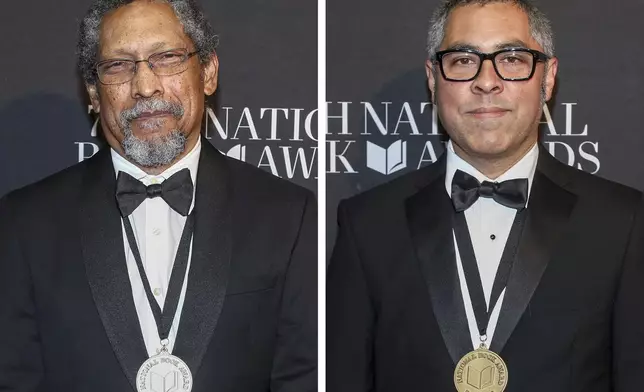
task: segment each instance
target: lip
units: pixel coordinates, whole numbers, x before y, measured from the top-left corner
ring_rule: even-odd
[[[144,120],[154,118],[170,116],[170,113],[166,112],[158,111],[154,111],[156,112],[149,112],[143,113],[135,119],[134,120],[134,121],[139,120]]]
[[[467,113],[475,118],[480,119],[493,118],[497,118],[505,116],[510,110],[494,106],[491,107],[483,107],[477,108],[473,110],[468,111]]]
[[[481,107],[467,112],[467,114],[471,115],[477,118],[497,118],[503,116],[511,110],[498,107]]]

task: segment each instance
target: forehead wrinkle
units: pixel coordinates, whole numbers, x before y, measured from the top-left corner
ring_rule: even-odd
[[[515,5],[501,2],[482,5],[471,4],[458,7],[449,14],[444,27],[443,41],[454,39],[456,43],[462,43],[468,45],[477,46],[480,50],[483,45],[487,48],[499,50],[505,48],[502,44],[506,42],[522,42],[526,48],[525,42],[534,41],[527,14]],[[496,45],[492,47],[493,41],[497,41]]]
[[[116,9],[110,12],[104,17],[99,30],[99,54],[122,55],[136,57],[137,55],[148,56],[163,48],[167,49],[182,48],[189,46],[190,39],[186,36],[183,26],[168,3],[162,5],[169,8],[137,10],[132,8],[135,2]],[[155,4],[156,2],[146,2],[141,4]],[[141,8],[140,4],[137,8]]]

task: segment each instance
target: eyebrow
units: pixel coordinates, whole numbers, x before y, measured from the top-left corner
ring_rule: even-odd
[[[511,48],[528,48],[528,44],[518,39],[497,44],[494,47],[494,51],[506,49]],[[472,50],[482,52],[481,47],[477,45],[473,45],[465,42],[459,42],[457,41],[444,50]]]
[[[520,40],[514,40],[512,41],[506,42],[501,44],[497,44],[495,47],[496,50],[500,50],[510,48],[528,48],[528,44]]]
[[[157,42],[148,47],[151,54],[155,53],[159,50],[163,48],[171,49],[181,47],[181,45],[175,46],[170,47],[166,42]],[[125,49],[117,49],[112,51],[108,57],[121,56],[132,57],[136,57],[134,53]]]

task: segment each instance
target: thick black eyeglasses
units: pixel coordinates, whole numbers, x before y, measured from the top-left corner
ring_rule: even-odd
[[[95,68],[98,77],[101,83],[108,85],[121,84],[131,81],[135,75],[138,63],[142,62],[147,63],[150,69],[158,76],[169,76],[178,74],[185,71],[188,67],[187,60],[199,52],[190,52],[186,49],[173,49],[167,51],[156,53],[143,60],[117,59],[109,59],[96,63]]]
[[[493,66],[497,74],[502,80],[509,81],[522,81],[529,80],[534,74],[537,62],[544,62],[551,58],[550,56],[535,50],[524,48],[507,48],[491,53],[482,53],[478,51],[470,49],[453,49],[436,52],[434,62],[439,64],[443,77],[449,81],[470,81],[475,79],[479,75],[484,61],[488,60],[492,61]]]

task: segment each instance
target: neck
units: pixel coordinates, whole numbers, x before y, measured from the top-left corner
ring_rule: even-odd
[[[456,143],[452,143],[455,154],[471,165],[488,178],[494,180],[506,172],[520,161],[534,146],[538,142],[535,140],[521,145],[521,148],[508,154],[495,156],[492,157],[483,155],[471,154],[459,147]]]

